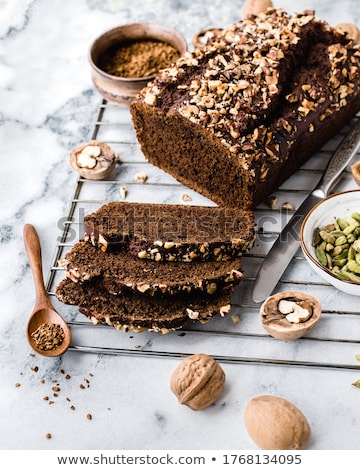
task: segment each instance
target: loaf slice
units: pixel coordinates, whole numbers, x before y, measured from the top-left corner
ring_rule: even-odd
[[[315,17],[313,12],[308,10],[292,16],[281,9],[270,9],[256,16],[250,16],[223,31],[223,35],[212,38],[205,47],[187,53],[171,67],[162,71],[132,102],[130,108],[137,138],[148,161],[166,171],[186,185],[224,207],[254,208],[279,186],[344,126],[360,109],[360,50],[346,34]]]
[[[118,250],[124,244],[128,246],[131,253],[143,259],[150,259],[158,261],[205,261],[232,259],[251,249],[254,242],[254,216],[252,212],[239,209],[228,209],[217,207],[191,206],[186,205],[114,202],[110,202],[84,218],[85,232],[85,239],[89,240],[104,251],[111,251]]]
[[[102,279],[103,284],[111,293],[118,294],[129,290],[150,296],[174,295],[181,293],[187,293],[217,295],[220,291],[228,289],[238,282],[243,276],[240,270],[241,266],[241,258],[222,262],[211,261],[204,263],[185,263],[181,262],[165,263],[158,263],[152,260],[140,259],[131,255],[126,249],[116,253],[108,252],[103,252],[84,240],[75,244],[71,250],[58,263],[64,267],[66,276],[75,282],[83,283],[96,278]]]
[[[196,322],[205,322],[217,314],[224,316],[230,309],[231,292],[227,291],[222,293],[219,297],[209,299],[208,295],[201,298],[191,297],[168,297],[160,299],[150,298],[129,293],[121,295],[110,294],[99,281],[93,281],[82,284],[76,283],[66,278],[57,285],[56,292],[57,299],[66,304],[78,306],[80,312],[90,318],[94,324],[103,324],[112,326],[119,330],[139,332],[146,330],[166,333],[180,328],[189,323]]]

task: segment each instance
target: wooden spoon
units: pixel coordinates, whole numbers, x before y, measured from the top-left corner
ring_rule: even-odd
[[[32,313],[27,325],[26,334],[27,339],[31,347],[39,354],[49,357],[55,357],[64,354],[70,345],[72,337],[70,328],[62,317],[54,308],[49,299],[45,288],[42,270],[41,251],[40,243],[38,235],[33,225],[25,223],[23,232],[25,247],[34,278],[36,291],[36,302]],[[31,335],[35,331],[43,324],[54,325],[60,325],[64,332],[65,337],[60,345],[53,349],[44,350],[38,347]]]

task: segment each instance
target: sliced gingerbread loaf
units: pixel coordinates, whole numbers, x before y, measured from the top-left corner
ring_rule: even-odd
[[[345,33],[316,18],[313,11],[306,10],[293,16],[280,9],[269,9],[264,13],[249,16],[224,30],[222,34],[208,41],[206,46],[187,53],[172,66],[160,72],[131,103],[130,109],[137,137],[143,153],[148,161],[164,170],[186,185],[224,207],[253,208],[263,201],[346,124],[360,110],[360,49]]]
[[[209,295],[198,298],[193,296],[187,297],[167,297],[159,299],[146,297],[130,293],[119,295],[110,294],[107,289],[103,287],[100,281],[90,281],[82,284],[76,283],[69,279],[63,279],[56,288],[56,296],[62,303],[78,306],[80,312],[90,318],[94,324],[103,324],[112,326],[119,330],[139,332],[146,330],[166,333],[172,330],[181,329],[184,325],[194,322],[205,322],[217,314],[224,316],[230,309],[230,292],[226,291],[221,293],[219,297],[209,299]]]
[[[125,249],[116,253],[108,252],[103,252],[84,240],[76,243],[63,259],[59,260],[59,264],[64,267],[66,276],[76,283],[85,283],[94,279],[101,279],[104,287],[111,293],[119,294],[129,290],[150,296],[166,296],[184,293],[216,295],[220,292],[228,289],[239,282],[243,275],[241,271],[241,258],[227,261],[211,261],[204,263],[186,263],[180,262],[166,263],[168,262],[158,263],[152,260],[142,259],[133,256]]]
[[[132,254],[142,259],[151,259],[157,261],[208,261],[232,259],[251,249],[254,242],[254,216],[252,212],[239,209],[228,209],[217,207],[194,206],[170,204],[162,204],[115,202],[110,202],[84,218],[85,232],[85,239],[90,241],[94,246],[98,246],[104,251],[115,251],[121,249],[122,245],[126,245]]]

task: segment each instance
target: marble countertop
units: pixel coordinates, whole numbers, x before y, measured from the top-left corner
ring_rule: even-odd
[[[24,223],[31,223],[37,228],[42,246],[44,275],[49,271],[78,177],[69,166],[69,151],[77,144],[90,139],[101,100],[92,83],[87,57],[90,44],[100,33],[119,24],[141,21],[156,21],[171,25],[183,33],[190,44],[193,34],[200,29],[211,26],[225,27],[240,18],[243,1],[157,0],[142,1],[108,0],[0,0],[0,86],[1,198],[0,257],[2,270],[0,289],[0,365],[1,375],[0,398],[0,449],[243,449],[258,449],[246,432],[243,415],[246,405],[252,397],[263,394],[279,395],[296,404],[307,417],[313,431],[309,449],[359,449],[360,391],[351,384],[360,378],[360,370],[299,367],[269,364],[233,363],[224,361],[222,365],[227,377],[226,386],[220,400],[207,410],[196,412],[178,404],[169,387],[170,377],[180,359],[175,356],[164,357],[160,355],[88,353],[73,349],[60,358],[49,359],[33,354],[25,339],[25,327],[35,299],[34,285],[24,248],[22,234]],[[360,23],[359,1],[298,0],[295,11],[313,8],[318,16],[334,24],[342,22]],[[120,332],[101,331],[98,344],[118,348],[129,342],[143,351],[151,351],[153,339],[144,333],[134,338]],[[239,345],[234,342],[223,345],[211,337],[199,335],[197,344],[186,343],[186,351],[236,354]],[[337,360],[336,353],[324,343],[312,348],[309,341],[309,351],[321,363]],[[358,324],[352,318],[353,341],[350,346],[344,345],[356,366],[355,354],[360,354]],[[275,5],[294,13],[294,1],[278,0]],[[173,348],[171,335],[156,345],[157,350]],[[75,334],[75,341],[86,341],[87,331]],[[344,305],[354,308],[356,300],[347,295]],[[288,345],[289,356],[296,357],[296,346]],[[335,302],[338,294],[331,291],[330,299]],[[160,200],[166,197],[161,191],[156,197]]]

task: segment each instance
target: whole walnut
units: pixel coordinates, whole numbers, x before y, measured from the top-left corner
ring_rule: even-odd
[[[245,413],[245,425],[250,436],[259,447],[264,450],[301,450],[306,448],[310,440],[311,434],[311,429],[307,419],[300,409],[292,403],[281,397],[269,395],[263,395],[251,399],[246,408]]]
[[[260,13],[264,12],[268,8],[272,8],[273,4],[271,0],[249,0],[244,4],[242,12],[243,19],[250,15],[257,15]]]
[[[183,360],[176,368],[171,377],[170,387],[172,391],[177,397],[179,402],[186,405],[194,410],[201,410],[213,404],[220,396],[224,386],[225,380],[225,373],[219,364],[211,357],[205,354],[194,354]]]

